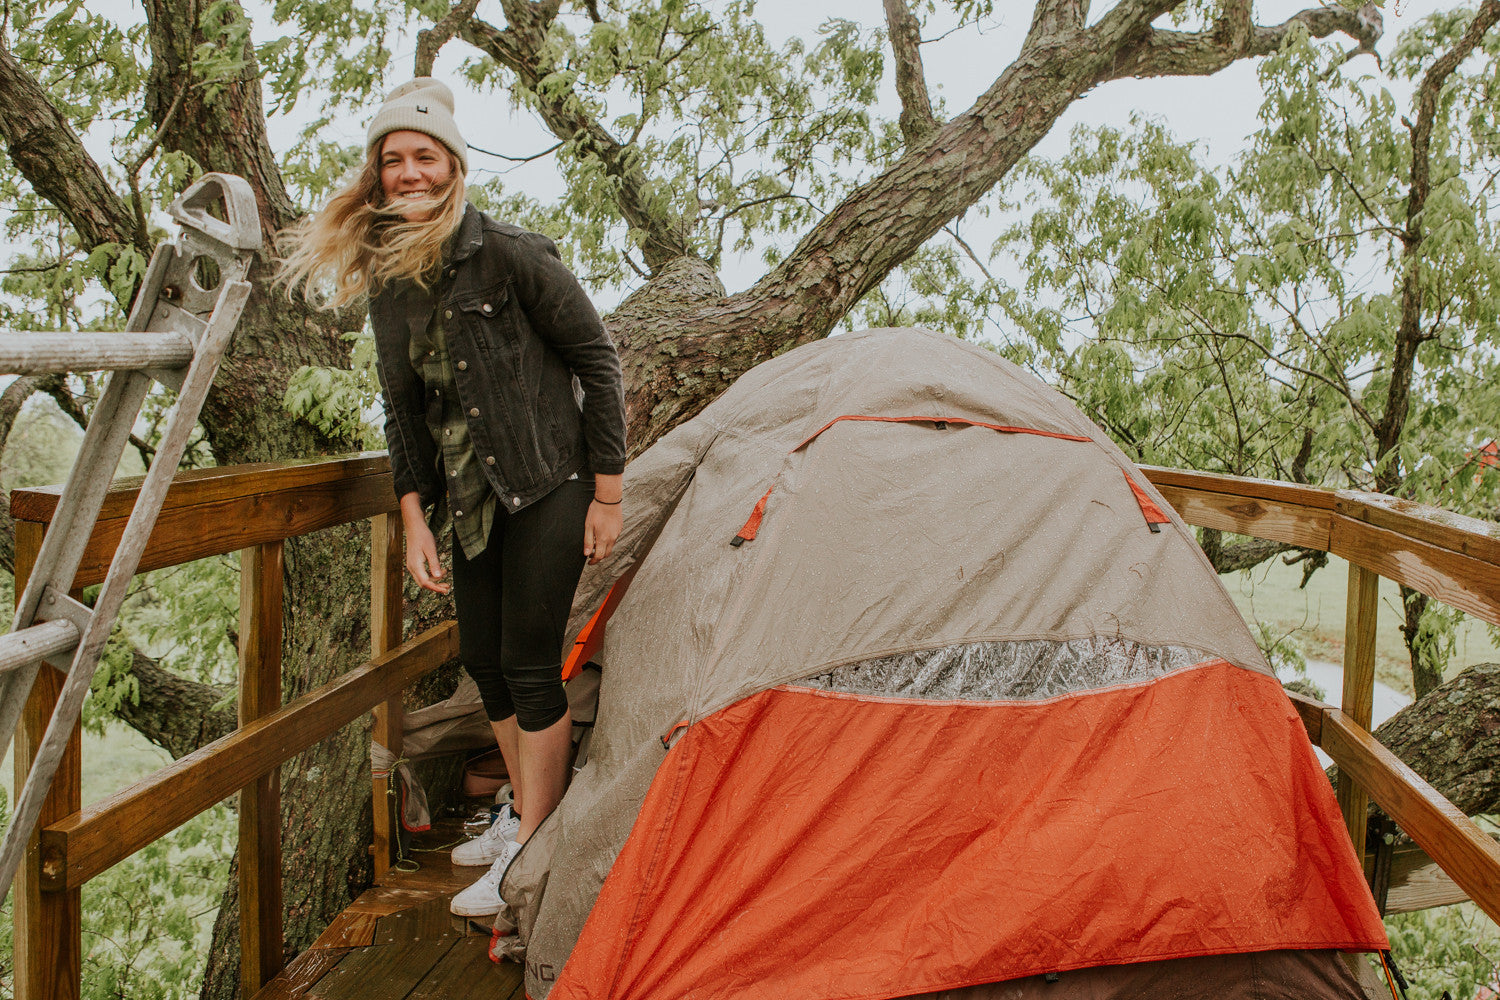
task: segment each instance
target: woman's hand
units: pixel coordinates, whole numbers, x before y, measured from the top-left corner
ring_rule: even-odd
[[[597,474],[595,478],[595,499],[589,506],[585,520],[583,553],[590,564],[597,564],[609,556],[623,529],[622,503],[622,476]]]
[[[413,492],[403,496],[400,501],[405,537],[405,561],[407,570],[420,587],[441,594],[449,594],[452,586],[442,581],[446,573],[439,559],[435,538],[427,524],[423,514],[418,493]]]

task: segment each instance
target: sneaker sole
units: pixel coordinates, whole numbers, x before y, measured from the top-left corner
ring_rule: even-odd
[[[500,855],[496,854],[480,860],[470,861],[459,860],[450,856],[450,863],[455,867],[489,867]]]
[[[456,907],[450,903],[450,913],[456,916],[471,918],[476,917],[491,917],[496,915],[502,907],[498,905],[491,909],[467,907],[461,909]]]

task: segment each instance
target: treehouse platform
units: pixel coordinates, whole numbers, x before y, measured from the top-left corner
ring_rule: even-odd
[[[484,873],[484,868],[451,866],[447,848],[464,838],[459,821],[450,819],[434,822],[432,831],[416,835],[410,854],[418,869],[409,872],[394,867],[336,918],[314,943],[254,995],[259,1000],[524,1000],[521,966],[511,962],[494,963],[489,957],[490,934],[487,920],[468,920],[449,913],[449,899]]]
[[[138,564],[139,572],[237,552],[240,559],[238,719],[227,733],[98,802],[82,802],[83,752],[76,727],[60,761],[14,883],[14,995],[20,1000],[76,1000],[81,995],[84,884],[229,796],[238,795],[241,997],[385,1000],[436,997],[524,998],[521,967],[488,960],[488,927],[456,921],[448,914],[448,899],[482,872],[451,868],[444,849],[462,836],[455,824],[440,825],[402,853],[391,809],[374,809],[374,882],[290,963],[286,963],[281,769],[328,737],[374,741],[400,755],[407,689],[459,655],[456,624],[408,621],[403,590],[405,542],[386,455],[363,454],[177,473]],[[1380,578],[1389,579],[1497,626],[1500,620],[1500,525],[1381,495],[1174,469],[1141,469],[1186,523],[1340,556],[1349,563],[1343,686],[1338,706],[1293,697],[1311,743],[1327,752],[1339,768],[1338,801],[1378,902],[1387,910],[1428,906],[1467,897],[1500,922],[1500,844],[1370,733]],[[368,565],[370,659],[291,697],[283,690],[286,542],[334,528],[333,549]],[[120,482],[109,490],[69,588],[78,592],[103,580],[139,494],[139,483]],[[60,487],[14,491],[16,589],[23,591],[59,510]],[[17,788],[35,761],[61,688],[59,671],[41,672],[16,732]],[[1371,800],[1423,853],[1409,864],[1380,847],[1395,838],[1366,832]],[[374,771],[370,800],[389,801],[389,772]],[[418,870],[405,872],[396,855],[416,857]],[[368,524],[368,548],[359,542],[357,524]]]

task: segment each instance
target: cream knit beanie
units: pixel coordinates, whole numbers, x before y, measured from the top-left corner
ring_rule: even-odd
[[[391,91],[369,126],[367,152],[372,152],[386,135],[394,131],[409,130],[424,133],[443,143],[457,159],[462,173],[467,174],[466,144],[453,118],[454,100],[451,90],[442,82],[432,77],[419,77],[399,85]]]

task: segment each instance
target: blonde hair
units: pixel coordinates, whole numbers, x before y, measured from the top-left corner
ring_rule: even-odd
[[[409,280],[424,288],[434,279],[450,237],[455,233],[465,213],[465,181],[454,154],[444,148],[450,164],[450,177],[416,202],[405,201],[398,207],[386,203],[380,177],[381,142],[371,149],[357,176],[332,196],[322,210],[306,216],[277,235],[277,243],[283,254],[276,282],[286,286],[290,298],[300,284],[306,301],[320,308],[339,309],[370,297],[392,281]],[[404,213],[414,210],[428,214],[426,218],[410,221]]]

